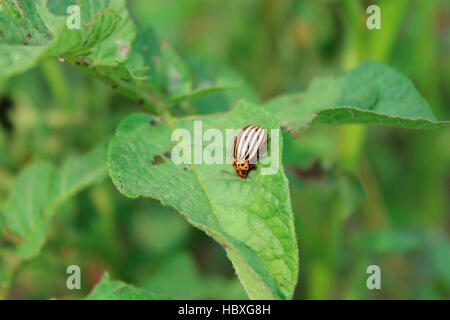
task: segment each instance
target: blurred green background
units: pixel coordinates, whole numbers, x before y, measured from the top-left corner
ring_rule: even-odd
[[[373,126],[348,125],[328,128],[317,127],[301,134],[297,140],[285,134],[284,164],[289,179],[300,252],[300,274],[294,299],[435,299],[450,298],[450,196],[450,130],[420,131]],[[450,3],[444,0],[391,0],[387,1],[331,0],[152,0],[131,0],[128,6],[137,25],[153,28],[159,36],[165,39],[193,66],[211,64],[246,80],[246,84],[236,89],[195,100],[176,107],[178,115],[224,111],[230,108],[224,96],[262,102],[278,94],[303,90],[314,77],[341,74],[368,58],[389,64],[410,78],[427,101],[438,119],[450,119],[449,99],[450,91]],[[189,224],[171,208],[162,207],[157,201],[127,199],[115,190],[109,178],[84,191],[60,207],[53,223],[49,240],[42,254],[19,270],[9,297],[29,299],[42,298],[82,298],[90,291],[106,269],[113,277],[156,292],[187,299],[245,299],[246,295],[221,247]],[[0,208],[5,200],[18,172],[32,161],[44,160],[59,164],[69,156],[90,151],[99,141],[109,138],[124,115],[145,109],[114,93],[111,88],[68,65],[53,61],[46,61],[33,70],[0,83]],[[82,272],[82,291],[66,290],[66,267],[71,264],[80,265]],[[370,3],[381,6],[381,30],[367,30],[365,10]],[[368,290],[366,268],[373,263],[381,267],[381,290]],[[14,236],[6,234],[0,239],[0,245],[14,242]]]

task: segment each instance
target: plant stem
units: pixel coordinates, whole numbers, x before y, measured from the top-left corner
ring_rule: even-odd
[[[371,30],[369,33],[368,46],[364,56],[381,62],[387,62],[390,57],[406,11],[410,0],[397,0],[393,1],[389,0],[383,0],[378,3],[381,10],[381,30]]]

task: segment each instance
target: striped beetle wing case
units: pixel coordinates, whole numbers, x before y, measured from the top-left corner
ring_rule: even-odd
[[[239,130],[234,139],[231,151],[231,155],[233,167],[235,168],[236,174],[243,178],[247,178],[249,171],[254,168],[256,163],[260,156],[260,153],[263,149],[267,140],[267,131],[256,125],[247,125]]]

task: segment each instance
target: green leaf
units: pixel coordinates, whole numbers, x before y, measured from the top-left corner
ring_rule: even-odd
[[[6,0],[0,3],[0,28],[1,32],[0,37],[0,70],[3,77],[19,73],[25,71],[40,61],[52,57],[76,57],[87,54],[98,45],[116,31],[122,19],[118,13],[112,9],[106,8],[97,12],[90,16],[84,13],[92,11],[92,1],[80,1],[82,22],[87,22],[79,29],[68,29],[64,17],[52,15],[46,6],[46,0],[20,2],[22,7],[17,6],[18,1]],[[19,15],[11,13],[17,11]],[[85,20],[89,17],[89,22]]]
[[[44,1],[25,1],[20,8],[17,1],[10,0],[0,1],[0,73],[2,77],[25,71],[32,66],[39,55],[50,42],[52,38],[49,29],[38,13],[37,7],[41,7]]]
[[[393,69],[380,63],[368,60],[342,77],[335,79],[319,79],[314,81],[304,93],[282,95],[271,100],[266,104],[266,108],[273,112],[282,126],[286,127],[289,131],[305,129],[311,125],[324,124],[341,124],[350,123],[381,124],[412,128],[438,128],[448,126],[450,121],[436,121],[427,103],[419,94],[410,80]]]
[[[27,1],[19,8],[14,0],[0,1],[0,73],[2,78],[23,72],[45,59],[58,58],[78,66],[87,72],[109,84],[131,99],[145,103],[151,108],[158,108],[165,99],[170,105],[184,100],[196,98],[236,86],[234,79],[220,79],[207,83],[194,81],[192,71],[167,43],[157,38],[150,29],[138,30],[130,17],[124,0],[111,1],[101,0],[96,1],[84,0],[76,1],[80,8],[81,29],[69,29],[66,24],[66,16],[59,16],[50,11],[45,0]],[[56,7],[52,9],[60,13],[64,6],[60,5]]]
[[[157,38],[151,29],[139,30],[130,49],[126,60],[121,63],[113,65],[105,65],[102,60],[95,62],[89,60],[90,56],[78,63],[82,68],[114,87],[117,91],[133,100],[144,102],[151,106],[157,105],[164,98],[170,105],[182,101],[202,97],[223,90],[235,87],[238,83],[230,77],[222,78],[208,82],[194,81],[192,71],[167,43]]]
[[[29,165],[19,174],[12,190],[6,202],[4,212],[5,228],[19,236],[23,241],[17,248],[18,254],[24,259],[30,259],[38,255],[45,242],[50,223],[55,211],[56,207],[68,198],[95,181],[105,176],[106,172],[106,144],[103,143],[89,154],[66,161],[59,169],[47,163],[38,163]]]
[[[208,90],[214,88],[224,89],[229,88],[228,90],[219,90],[211,91],[209,95],[196,98],[194,97],[186,111],[192,114],[207,114],[219,112],[228,112],[238,100],[243,99],[252,103],[259,104],[259,99],[257,93],[241,74],[226,65],[222,64],[218,61],[212,60],[202,56],[194,56],[189,58],[188,62],[191,69],[195,71],[197,86]]]
[[[163,204],[172,206],[192,224],[205,232],[224,247],[244,287],[251,298],[260,299],[283,299],[291,297],[297,280],[298,264],[298,253],[287,179],[281,167],[275,175],[261,175],[261,167],[266,166],[259,163],[256,170],[251,173],[248,179],[243,179],[225,172],[233,170],[231,164],[201,164],[177,165],[163,155],[172,148],[171,133],[175,128],[185,128],[193,135],[193,124],[195,120],[203,120],[203,132],[210,128],[219,129],[225,137],[225,129],[237,129],[249,123],[257,124],[269,130],[280,128],[273,116],[256,106],[240,101],[230,113],[194,118],[183,118],[166,122],[147,114],[131,114],[119,126],[109,148],[108,155],[108,165],[109,173],[115,185],[121,193],[131,198],[148,197],[159,199]],[[223,156],[228,157],[229,148],[224,145]],[[282,140],[280,135],[279,155],[281,159]]]
[[[176,215],[172,208],[164,207],[155,201],[153,205],[147,207],[149,212],[136,212],[130,216],[132,229],[131,236],[134,243],[138,243],[140,250],[153,257],[158,257],[166,255],[170,252],[186,243],[190,230],[190,226],[183,219]],[[155,291],[162,292],[159,289]],[[169,238],[167,234],[171,235]]]
[[[100,282],[96,285],[92,291],[84,300],[167,300],[170,298],[167,296],[153,293],[133,286],[125,283],[121,281],[111,281],[108,273],[105,273],[102,278]]]

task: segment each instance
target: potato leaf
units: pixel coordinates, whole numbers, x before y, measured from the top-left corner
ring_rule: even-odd
[[[149,114],[133,114],[123,120],[110,144],[108,155],[108,169],[113,182],[120,192],[131,198],[146,197],[159,199],[163,204],[172,206],[192,224],[205,232],[224,247],[240,279],[250,298],[259,299],[285,299],[291,297],[297,280],[298,264],[298,253],[287,179],[281,166],[274,175],[261,175],[261,168],[268,165],[258,164],[257,170],[252,171],[247,180],[222,171],[232,171],[232,164],[175,164],[168,155],[174,144],[171,140],[172,131],[177,128],[186,128],[193,138],[194,121],[202,120],[203,131],[212,128],[218,129],[225,136],[225,129],[237,129],[249,123],[257,124],[267,129],[278,129],[279,125],[273,116],[259,107],[240,101],[230,113],[163,121]],[[185,152],[193,146],[197,152],[203,146],[191,143],[183,147]],[[229,147],[224,144],[222,152],[225,159],[229,157]],[[279,154],[281,159],[282,142],[280,134]]]
[[[102,278],[100,282],[96,285],[92,291],[84,300],[169,300],[168,296],[158,294],[138,288],[120,281],[111,281],[108,273],[105,273]]]
[[[56,168],[52,165],[47,163],[38,163],[27,166],[18,176],[11,192],[5,204],[4,215],[5,228],[20,237],[22,241],[17,248],[17,253],[24,259],[30,259],[38,255],[45,242],[50,223],[56,208],[62,202],[93,182],[105,176],[106,172],[105,160],[106,156],[106,144],[103,143],[89,154],[66,161],[61,168]]]
[[[271,100],[266,104],[266,108],[276,116],[282,126],[291,131],[295,131],[305,129],[312,125],[323,124],[341,124],[350,123],[381,124],[412,128],[437,128],[449,125],[450,121],[436,121],[427,102],[419,94],[410,80],[390,67],[374,61],[366,61],[342,77],[335,79],[316,79],[305,92],[299,93],[282,95]]]
[[[42,0],[32,1],[21,1],[5,0],[0,3],[0,70],[3,77],[23,72],[30,68],[39,61],[52,57],[78,57],[87,54],[116,31],[122,20],[121,16],[111,8],[105,8],[93,14],[87,23],[82,25],[81,29],[69,29],[66,25],[65,17],[53,15],[47,7],[47,1]],[[81,15],[83,23],[88,17],[87,12],[92,12],[95,5],[90,1],[78,1],[83,11]]]
[[[5,0],[0,3],[0,76],[5,77],[24,72],[41,61],[50,58],[57,58],[78,66],[92,75],[106,82],[130,98],[147,104],[151,108],[157,108],[161,100],[167,100],[170,105],[184,100],[201,97],[236,85],[232,79],[220,79],[207,83],[194,81],[193,73],[188,66],[167,43],[157,38],[150,29],[141,30],[137,28],[128,13],[125,0],[109,1],[77,0],[80,10],[80,28],[68,29],[66,22],[67,16],[54,15],[48,8],[46,0],[27,1]]]

